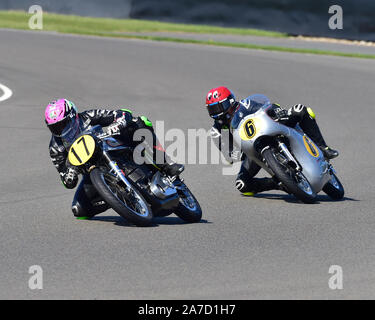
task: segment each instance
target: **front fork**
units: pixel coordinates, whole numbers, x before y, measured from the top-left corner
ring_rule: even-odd
[[[288,161],[288,164],[293,166],[296,171],[301,171],[301,168],[299,164],[287,147],[284,142],[279,141],[278,144],[279,149],[284,156],[285,156]]]
[[[106,158],[107,163],[116,176],[117,177],[123,182],[127,190],[128,191],[129,191],[133,188],[132,186],[125,176],[124,172],[120,169],[116,162],[111,159],[107,152],[104,151],[103,153],[105,160]]]
[[[288,165],[293,167],[296,171],[296,175],[299,176],[301,173],[301,168],[299,164],[289,150],[285,144],[284,142],[278,141],[278,147],[279,151],[285,158],[285,162],[283,161],[285,165]],[[284,187],[283,186],[282,182],[276,181],[281,189],[282,189],[288,193],[290,192]],[[265,149],[271,148],[268,146],[261,151],[262,154]],[[274,173],[271,173],[271,176],[274,177]]]

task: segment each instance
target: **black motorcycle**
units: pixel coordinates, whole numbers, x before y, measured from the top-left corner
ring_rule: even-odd
[[[80,173],[89,175],[94,186],[104,201],[122,217],[138,226],[147,226],[151,224],[154,216],[167,216],[174,213],[184,221],[192,223],[201,221],[202,211],[199,203],[180,177],[168,177],[155,167],[146,163],[140,165],[136,164],[133,158],[134,147],[129,146],[111,136],[104,133],[101,126],[97,125],[82,133],[72,144],[68,153],[68,160],[71,165],[77,167]]]

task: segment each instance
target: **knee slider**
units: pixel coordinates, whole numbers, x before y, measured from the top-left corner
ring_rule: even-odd
[[[86,217],[87,215],[87,213],[78,202],[73,204],[72,205],[72,211],[74,216],[77,217]]]
[[[153,127],[153,125],[151,121],[145,116],[141,116],[140,118],[143,122],[145,126],[149,127]]]
[[[253,196],[255,193],[253,189],[249,183],[244,183],[246,182],[240,179],[237,179],[235,183],[236,185],[237,190],[243,194],[244,195],[249,196]]]
[[[235,184],[238,191],[243,192],[241,191],[245,188],[245,184],[243,180],[237,179],[239,180],[236,180]]]
[[[308,107],[307,106],[307,111],[311,118],[314,119],[316,118],[316,116],[312,108]]]

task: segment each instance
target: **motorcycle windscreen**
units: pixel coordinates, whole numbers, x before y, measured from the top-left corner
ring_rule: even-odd
[[[254,94],[240,101],[239,106],[239,107],[236,111],[231,123],[232,128],[237,128],[242,119],[246,116],[250,114],[252,114],[256,112],[260,109],[269,105],[270,105],[270,101],[265,95],[259,94]]]

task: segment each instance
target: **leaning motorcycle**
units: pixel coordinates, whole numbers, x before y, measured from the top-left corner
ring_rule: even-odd
[[[122,217],[138,226],[147,226],[151,224],[154,216],[166,216],[174,213],[184,221],[193,223],[201,220],[202,212],[199,203],[180,177],[168,177],[156,168],[146,163],[139,165],[133,159],[134,148],[130,147],[104,132],[101,126],[97,125],[81,133],[70,146],[68,154],[70,165],[77,167],[79,172],[85,175],[89,175],[92,183],[104,201]]]
[[[255,94],[240,102],[240,106],[231,122],[235,144],[245,153],[248,158],[256,163],[265,170],[279,183],[280,187],[300,200],[305,203],[315,203],[318,193],[322,190],[331,198],[336,200],[344,198],[344,189],[331,163],[324,157],[323,153],[318,147],[301,129],[298,125],[294,128],[289,127],[273,120],[269,112],[271,105],[270,101],[265,95]]]

